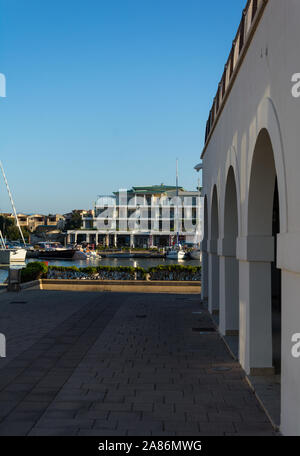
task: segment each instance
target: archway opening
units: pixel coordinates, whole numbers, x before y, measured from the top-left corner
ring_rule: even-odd
[[[219,230],[219,220],[218,201],[217,188],[218,187],[214,186],[211,207],[211,214],[210,237],[209,262],[209,289],[208,302],[209,310],[212,314],[219,315],[219,258],[217,250],[218,246]]]
[[[277,268],[277,241],[276,243],[277,236],[280,232],[280,224],[279,201],[278,184],[276,178],[275,184],[273,204],[272,234],[274,238],[274,260],[271,266],[271,278],[272,300],[272,355],[275,374],[279,375],[281,372],[281,270]]]
[[[220,295],[220,329],[223,335],[235,338],[230,341],[235,348],[234,351],[238,356],[238,342],[239,320],[239,268],[236,256],[236,241],[238,234],[238,213],[237,194],[235,177],[233,168],[231,166],[228,172],[225,191],[224,218],[224,228],[223,251],[220,260],[220,279],[223,291]]]
[[[281,272],[277,267],[277,236],[280,231],[280,197],[273,148],[268,131],[263,128],[258,137],[253,156],[250,179],[248,209],[248,241],[247,286],[249,291],[248,296],[248,368],[256,383],[259,375],[259,394],[276,423],[280,425],[280,382],[281,362]],[[261,376],[267,376],[266,381],[262,383]]]
[[[202,247],[203,247],[201,255],[201,266],[202,270],[201,271],[202,275],[201,282],[201,292],[202,302],[207,306],[208,290],[208,285],[209,281],[208,276],[209,275],[208,270],[208,255],[207,251],[208,231],[208,215],[207,198],[206,194],[204,198],[203,219],[204,217],[203,224],[203,236]]]

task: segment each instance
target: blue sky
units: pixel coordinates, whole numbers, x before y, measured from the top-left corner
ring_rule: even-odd
[[[170,185],[175,183],[175,160],[179,158],[179,184],[188,189],[195,189],[198,177],[192,167],[199,162],[206,121],[246,0],[143,0],[0,0],[0,72],[5,74],[7,79],[7,99],[0,98],[0,153],[18,210],[26,212],[66,212],[74,208],[90,208],[98,194],[109,194],[116,189],[163,183]],[[0,211],[11,209],[2,179],[0,185]]]

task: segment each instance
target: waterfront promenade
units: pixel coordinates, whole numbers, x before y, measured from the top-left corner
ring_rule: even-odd
[[[164,436],[209,435],[276,435],[244,377],[244,373],[237,362],[232,359],[219,335],[213,332],[203,334],[192,329],[212,328],[213,324],[207,311],[199,305],[199,295],[75,292],[27,290],[19,293],[1,293],[0,298],[1,311],[0,330],[7,338],[7,358],[0,358],[0,435],[91,435],[102,436],[119,435]]]

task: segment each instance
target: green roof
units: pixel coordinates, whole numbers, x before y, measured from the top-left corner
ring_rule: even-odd
[[[161,184],[162,185],[158,185],[139,187],[132,187],[133,191],[136,193],[161,193],[173,190],[176,190],[176,186],[168,186]],[[178,188],[181,190],[184,188],[180,187]]]
[[[169,191],[176,190],[176,186],[169,186],[162,184],[161,185],[145,186],[133,187],[129,190],[127,190],[128,195],[129,194],[158,194],[163,193]],[[183,187],[178,187],[179,190],[184,190]],[[112,192],[116,195],[120,193],[118,192]]]

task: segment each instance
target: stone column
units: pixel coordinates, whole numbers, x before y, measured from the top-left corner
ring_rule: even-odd
[[[300,235],[298,231],[297,233],[286,233],[278,235],[277,240],[277,266],[281,269],[282,277],[282,331],[281,335],[282,345],[281,351],[282,355],[281,360],[281,425],[280,429],[283,435],[296,436],[300,436],[300,391],[299,387],[300,369],[300,348],[299,344],[300,326],[300,315],[299,311],[300,291]]]
[[[114,236],[114,247],[117,247],[117,233],[115,233]]]
[[[208,244],[207,239],[203,239],[201,243],[202,260],[201,267],[202,265],[201,272],[201,296],[202,300],[204,300],[208,298],[208,263],[207,242]]]
[[[248,237],[237,238],[237,257],[239,261],[239,317],[240,323],[239,340],[240,362],[247,374],[258,375],[265,375],[273,373],[272,359],[272,303],[271,280],[271,263],[274,258],[274,240],[272,236],[246,236]]]
[[[109,247],[109,236],[108,232],[105,236],[105,241],[106,247]]]
[[[233,335],[238,334],[239,326],[239,270],[238,272],[239,266],[236,257],[236,238],[225,238],[218,241],[218,252],[220,260],[220,283],[219,281],[220,288],[219,292],[220,312],[219,328],[222,335]]]
[[[211,314],[218,313],[219,307],[219,259],[217,251],[217,242],[219,242],[215,239],[208,241],[208,253],[209,251],[208,260],[208,266],[209,264],[208,273],[208,308]]]

